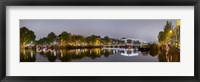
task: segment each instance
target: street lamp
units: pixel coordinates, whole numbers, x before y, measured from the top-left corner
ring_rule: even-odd
[[[171,33],[169,34],[172,34],[172,30],[168,31]]]

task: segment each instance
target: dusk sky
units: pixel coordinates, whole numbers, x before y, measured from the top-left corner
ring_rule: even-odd
[[[172,22],[172,24],[175,28],[176,24],[176,19],[169,19],[171,20],[166,19],[162,20],[163,19],[154,20],[156,19],[151,20],[149,19],[145,20],[127,19],[57,19],[32,19],[21,19],[20,22],[20,27],[26,27],[34,32],[36,36],[36,40],[47,36],[49,34],[47,33],[53,32],[57,35],[58,35],[64,31],[74,34],[86,35],[87,36],[94,35],[98,35],[102,37],[107,36],[111,37],[112,38],[120,39],[123,37],[138,39],[144,41],[150,42],[157,41],[157,37],[159,32],[162,31],[165,25],[167,20]]]

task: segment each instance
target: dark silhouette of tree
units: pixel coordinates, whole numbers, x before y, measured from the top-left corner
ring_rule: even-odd
[[[67,44],[70,40],[70,33],[68,33],[65,31],[63,32],[59,35],[59,36],[61,40],[60,43],[61,41],[61,46],[66,46]]]
[[[48,43],[51,43],[55,41],[57,37],[55,34],[56,33],[50,32],[47,37]]]
[[[159,31],[158,39],[159,43],[163,43],[166,39],[166,36],[165,36],[163,31],[161,31],[160,33]]]
[[[105,44],[109,44],[111,40],[108,36],[105,36],[103,39],[103,43]]]
[[[163,29],[164,31],[159,32],[158,39],[159,42],[162,43],[166,42],[166,41],[173,35],[169,32],[172,31],[173,27],[171,22],[167,21],[166,24]]]
[[[110,38],[107,36],[106,36],[103,38],[99,37],[101,36],[93,35],[89,36],[77,35],[69,33],[65,31],[62,32],[62,33],[57,36],[54,34],[56,33],[50,32],[47,37],[42,38],[36,42],[39,44],[50,44],[55,41],[57,41],[60,46],[71,48],[71,47],[84,46],[89,46],[87,47],[95,46],[99,46],[102,44],[100,43],[106,44],[110,44],[111,42],[111,38]]]
[[[21,28],[20,29],[20,46],[26,47],[25,46],[26,44],[32,42],[34,42],[36,37],[33,31],[28,29],[29,28],[23,27]]]

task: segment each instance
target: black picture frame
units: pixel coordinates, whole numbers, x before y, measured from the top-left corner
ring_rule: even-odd
[[[0,80],[3,82],[95,82],[113,82],[142,82],[199,82],[200,76],[199,66],[200,62],[199,63],[200,58],[198,48],[199,50],[199,44],[200,20],[200,1],[198,0],[4,0],[0,1],[0,19],[1,17],[0,24]],[[194,44],[195,42],[194,52],[195,50],[194,71],[194,76],[49,76],[51,77],[45,76],[38,76],[34,77],[30,76],[6,76],[6,48],[6,6],[194,6],[194,24],[195,28],[194,33],[195,37]]]

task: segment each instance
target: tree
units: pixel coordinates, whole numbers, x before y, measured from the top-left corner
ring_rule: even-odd
[[[81,35],[75,35],[74,39],[75,37],[75,41],[73,42],[78,42],[79,45],[83,45],[81,44],[87,42],[85,41],[85,37]],[[77,46],[77,43],[76,44]]]
[[[161,44],[167,41],[172,35],[172,32],[171,34],[173,27],[171,22],[167,21],[166,24],[163,29],[165,31],[160,31],[158,37],[159,44],[160,42]]]
[[[85,37],[80,35],[77,35],[76,37],[78,41],[83,42],[85,42]]]
[[[55,34],[56,33],[50,32],[47,37],[48,43],[51,43],[55,41],[57,37]]]
[[[34,42],[36,37],[33,31],[28,29],[29,28],[23,27],[21,28],[20,29],[20,46],[25,47],[25,45],[29,43]]]
[[[103,39],[103,43],[106,44],[110,44],[110,40],[111,41],[109,37],[107,36],[106,35]]]
[[[59,35],[59,36],[61,40],[60,43],[61,41],[61,46],[66,46],[68,44],[66,43],[70,41],[70,33],[68,33],[65,31],[63,32]]]
[[[158,37],[158,39],[159,43],[163,43],[164,42],[166,38],[163,31],[160,31]]]
[[[86,43],[89,45],[91,44],[90,41],[91,41],[91,37],[89,36],[85,38]]]
[[[164,28],[164,34],[166,37],[165,38],[166,40],[170,38],[171,36],[170,30],[171,32],[173,28],[171,27],[173,27],[171,22],[167,21],[167,22]]]
[[[45,37],[43,38],[42,38],[38,40],[38,44],[48,44],[49,43],[47,38]]]

